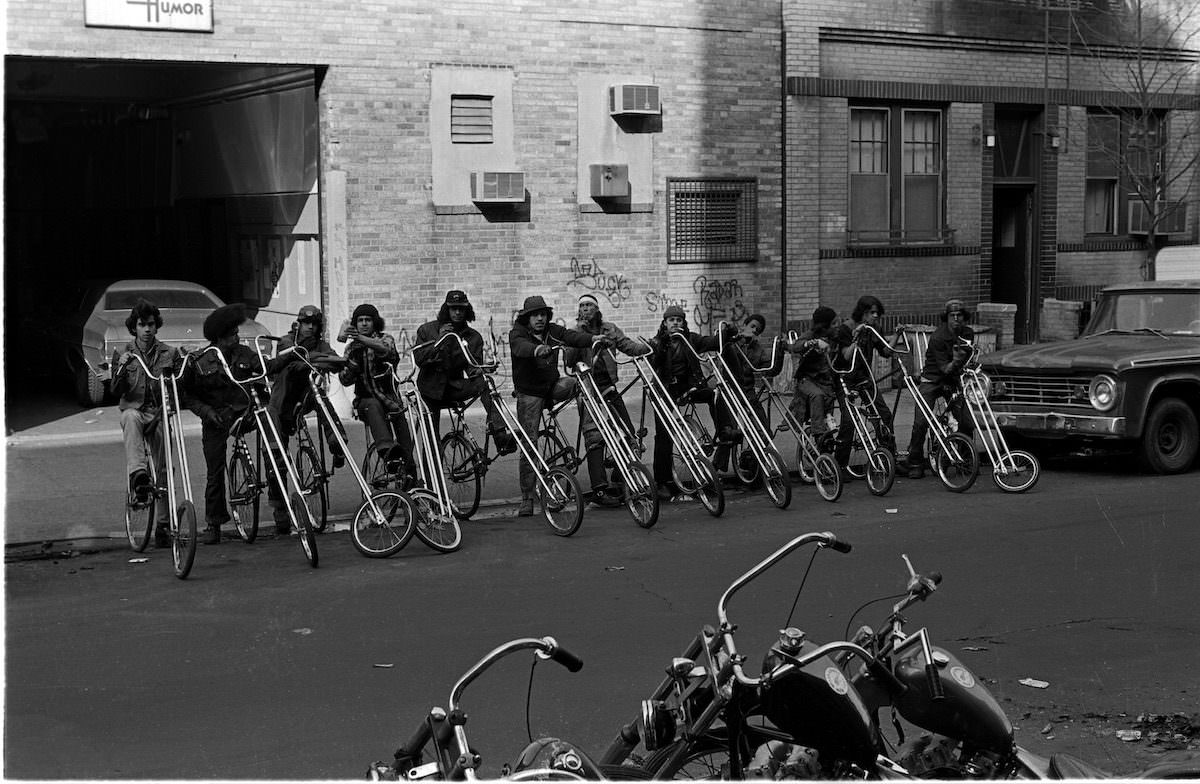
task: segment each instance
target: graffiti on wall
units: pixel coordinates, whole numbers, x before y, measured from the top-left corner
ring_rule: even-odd
[[[571,257],[571,278],[567,287],[581,290],[606,299],[613,309],[619,309],[632,295],[632,285],[623,273],[605,271],[594,257],[589,261],[582,261],[575,257]]]
[[[738,324],[749,314],[742,301],[744,292],[737,279],[719,280],[711,280],[705,275],[699,275],[693,280],[692,289],[696,297],[693,313],[695,324],[698,331],[712,333],[721,320]]]

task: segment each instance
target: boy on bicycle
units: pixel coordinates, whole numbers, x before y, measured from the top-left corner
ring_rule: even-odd
[[[853,365],[855,371],[846,378],[846,386],[860,390],[869,416],[875,420],[875,428],[880,446],[894,453],[893,416],[883,397],[875,391],[872,367],[876,350],[885,358],[893,355],[891,348],[876,335],[876,326],[885,311],[879,299],[870,294],[859,297],[849,322],[840,325],[832,331],[833,355],[831,362],[835,369],[846,371]],[[855,435],[855,431],[848,412],[849,403],[845,398],[841,385],[836,385],[835,392],[841,412],[835,456],[837,463],[843,470],[843,480],[848,481],[853,477],[844,470],[848,463]]]
[[[129,486],[130,503],[145,504],[149,499],[152,491],[149,460],[153,459],[159,478],[165,475],[162,420],[164,401],[160,400],[158,382],[148,377],[138,357],[154,375],[172,374],[180,356],[179,351],[157,340],[157,333],[163,322],[159,308],[144,299],[138,299],[125,322],[126,328],[133,337],[113,358],[112,393],[119,398],[120,421],[123,435]],[[169,512],[166,501],[156,504],[155,547],[162,548],[170,546],[167,524]]]
[[[220,527],[230,520],[226,496],[227,443],[231,427],[249,408],[249,400],[244,390],[227,376],[220,359],[211,352],[204,352],[184,370],[181,392],[185,406],[202,420],[202,448],[206,466],[205,510],[206,527],[201,541],[205,544],[219,544],[221,537]],[[261,366],[255,351],[239,343],[238,327],[246,318],[244,307],[240,303],[219,307],[206,318],[202,328],[204,336],[224,357],[235,377],[243,379],[261,373]]]
[[[723,357],[732,374],[734,380],[743,392],[760,423],[766,425],[766,413],[759,399],[758,390],[766,378],[777,376],[782,368],[782,345],[776,346],[774,355],[759,339],[765,329],[766,319],[760,314],[753,314],[743,319],[743,324],[732,339],[726,339]],[[726,471],[732,444],[722,440],[718,445],[714,455],[714,466],[720,471]],[[755,371],[755,367],[768,367],[766,371]]]
[[[369,430],[371,440],[379,457],[393,474],[402,468],[409,477],[416,477],[412,449],[412,437],[388,364],[394,367],[399,358],[394,338],[383,331],[384,321],[375,306],[365,303],[355,308],[350,320],[343,327],[338,340],[349,341],[345,351],[347,365],[339,372],[339,379],[343,386],[354,386],[353,409]]]
[[[605,337],[569,329],[551,322],[553,310],[540,295],[527,297],[509,334],[510,351],[512,359],[512,379],[517,401],[517,420],[537,447],[537,436],[542,410],[557,401],[562,401],[575,394],[578,382],[573,378],[561,378],[558,369],[558,358],[552,350],[558,346],[591,347],[608,342]],[[536,478],[532,467],[522,454],[519,466],[522,497],[517,516],[531,516],[534,512],[533,501]]]
[[[832,308],[820,306],[813,312],[810,329],[803,333],[789,349],[794,354],[795,370],[794,375],[795,383],[791,411],[799,423],[809,421],[812,438],[821,451],[829,451],[828,437],[829,429],[826,414],[834,397],[834,387],[829,365],[830,335],[837,314]]]

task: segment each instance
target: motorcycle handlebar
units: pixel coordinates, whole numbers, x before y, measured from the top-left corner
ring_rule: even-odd
[[[583,668],[583,663],[582,659],[560,645],[557,645],[549,654],[549,658],[563,666],[569,671],[574,673],[579,671]],[[551,640],[554,638],[546,638]]]

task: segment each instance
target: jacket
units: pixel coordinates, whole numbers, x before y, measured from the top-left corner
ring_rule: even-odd
[[[337,356],[335,352],[327,341],[318,336],[311,336],[301,341],[297,344],[295,331],[291,331],[280,340],[275,358],[267,360],[266,366],[267,374],[273,378],[293,364],[301,363],[301,358],[295,351],[283,356],[279,356],[284,350],[298,345],[306,351],[309,358],[325,355]]]
[[[363,378],[369,366],[372,373],[377,376],[384,371],[383,363],[397,364],[398,354],[393,336],[385,333],[376,333],[367,337],[383,341],[388,347],[387,351],[381,353],[352,340],[346,348],[344,356],[351,362],[339,372],[339,380],[343,386],[352,386],[356,399],[372,397],[374,393]],[[386,378],[379,379],[375,385],[382,387],[379,391],[394,394],[390,372]]]
[[[974,331],[965,324],[957,333],[949,323],[944,323],[935,330],[930,337],[921,374],[921,380],[937,383],[953,383],[960,373],[965,359],[961,351],[956,352],[955,345],[959,337],[973,341]]]
[[[556,323],[549,324],[541,336],[535,334],[528,325],[515,322],[509,333],[510,352],[512,359],[512,383],[517,394],[541,397],[548,397],[560,375],[558,370],[559,356],[554,353],[540,358],[534,355],[539,345],[557,346],[561,345],[581,348],[590,347],[593,341],[593,334],[568,329]]]
[[[228,422],[249,408],[249,398],[240,386],[228,378],[219,359],[211,352],[206,351],[188,364],[183,375],[181,393],[185,406],[203,420],[212,412],[218,413]],[[261,367],[256,352],[244,345],[238,344],[225,356],[236,379],[244,379],[260,373]]]
[[[577,330],[594,336],[599,335],[605,337],[615,349],[628,356],[636,356],[649,353],[652,349],[644,343],[630,338],[612,322],[604,321],[597,325],[579,320]],[[610,351],[603,351],[593,370],[593,377],[601,391],[616,384],[618,379],[618,365]],[[564,360],[569,367],[579,362],[591,364],[594,352],[590,345],[586,348],[569,348],[564,350]]]
[[[690,351],[664,330],[660,331],[651,341],[654,351],[652,364],[659,377],[666,386],[687,389],[704,386],[705,381],[698,358]],[[719,349],[719,336],[715,335],[705,337],[686,331],[681,333],[697,353]]]
[[[865,328],[855,332],[857,325],[851,319],[832,329],[831,334],[834,351],[832,362],[833,368],[844,371],[850,368],[853,361],[854,373],[847,377],[847,382],[852,384],[870,381],[873,375],[872,366],[876,349],[883,356],[888,357],[893,355],[891,348],[871,331]],[[846,357],[843,350],[852,346],[857,346],[863,356],[856,360]]]
[[[802,334],[791,350],[794,356],[794,376],[797,380],[806,378],[821,387],[830,387],[832,383],[832,376],[829,363],[829,355],[817,342],[823,338],[832,345],[828,328],[815,329],[811,329]]]
[[[472,368],[457,344],[448,341],[436,349],[430,346],[414,349],[413,358],[418,367],[417,386],[422,395],[431,400],[441,400],[445,398],[447,388],[462,389],[468,378],[479,372]],[[479,332],[465,323],[455,331],[466,343],[468,351],[476,364],[482,364],[484,360],[483,352],[484,346],[483,339]],[[423,344],[437,340],[441,333],[441,327],[448,322],[434,320],[419,326],[416,335],[417,344]]]
[[[122,369],[118,365],[119,357],[125,352],[140,354],[152,373],[158,375],[173,373],[180,356],[179,350],[155,340],[147,353],[138,351],[135,340],[128,342],[121,352],[114,352],[111,366],[115,368],[112,384],[112,393],[119,398],[119,410],[142,409],[152,410],[161,407],[158,382],[148,378],[140,363],[135,359],[131,359]]]
[[[744,391],[754,390],[757,378],[771,378],[777,376],[782,370],[781,360],[783,351],[783,343],[776,343],[774,353],[757,338],[742,338],[736,337],[732,340],[726,340],[723,357],[735,380]],[[752,367],[769,367],[768,371],[758,372]]]

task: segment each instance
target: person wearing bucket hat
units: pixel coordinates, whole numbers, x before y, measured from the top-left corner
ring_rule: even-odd
[[[866,391],[873,385],[872,368],[876,351],[886,358],[894,355],[891,347],[876,335],[879,325],[879,319],[886,310],[879,299],[871,295],[863,295],[858,300],[849,320],[832,331],[834,350],[832,364],[835,369],[847,370],[853,367],[855,371],[845,378],[848,386]],[[841,414],[834,457],[842,471],[844,481],[850,481],[854,478],[845,469],[850,457],[855,432],[848,413],[849,404],[842,391],[842,387],[839,383],[834,388]],[[871,409],[879,445],[895,454],[895,440],[893,432],[893,415],[882,394],[867,393],[863,395],[867,407]],[[856,351],[861,355],[855,360]]]
[[[734,379],[742,390],[760,422],[766,423],[766,413],[759,399],[758,387],[765,383],[764,379],[776,377],[782,369],[783,342],[775,342],[773,350],[764,345],[760,338],[765,329],[766,320],[763,315],[755,313],[744,318],[742,324],[732,339],[727,339],[724,346],[723,358],[731,371]],[[714,456],[714,464],[718,471],[726,471],[732,443],[718,443]],[[744,459],[753,460],[752,452],[744,451]],[[756,367],[769,367],[767,371],[755,371]]]
[[[218,544],[221,537],[220,529],[230,518],[226,495],[227,445],[231,426],[250,406],[244,391],[226,375],[221,359],[207,350],[186,365],[180,384],[182,403],[202,421],[201,442],[206,469],[205,504],[205,527],[201,541],[206,544]],[[210,344],[218,349],[228,364],[235,378],[244,379],[262,373],[262,368],[255,352],[239,342],[239,326],[246,318],[244,305],[239,303],[219,307],[204,320],[203,333]]]
[[[421,325],[417,331],[413,358],[418,367],[417,386],[433,417],[435,430],[440,433],[441,411],[451,405],[479,399],[485,408],[488,429],[495,441],[500,455],[516,451],[516,442],[505,426],[487,390],[482,372],[471,365],[484,363],[484,338],[469,324],[477,318],[467,295],[463,290],[449,290],[435,319]],[[434,347],[439,338],[452,332],[461,342],[448,340]],[[463,342],[470,357],[470,362],[462,350]]]
[[[607,338],[568,328],[551,322],[553,311],[540,294],[526,297],[509,333],[509,343],[512,360],[512,380],[517,401],[517,418],[521,426],[532,438],[536,449],[541,411],[555,402],[565,400],[577,392],[577,379],[559,377],[559,358],[553,351],[559,347],[587,348],[607,343]],[[520,480],[522,499],[517,516],[532,516],[536,475],[523,454],[520,461]]]
[[[354,393],[352,408],[367,428],[370,445],[392,474],[402,471],[412,480],[417,475],[412,450],[412,437],[400,398],[387,365],[395,366],[399,358],[394,338],[383,331],[384,321],[375,305],[364,303],[356,307],[348,321],[344,322],[338,338],[348,343],[344,353],[348,363],[338,374],[342,386],[352,386]]]
[[[811,435],[821,451],[830,451],[829,430],[826,413],[831,409],[834,398],[834,386],[829,364],[829,352],[832,345],[830,336],[837,314],[832,308],[820,306],[814,310],[810,324],[810,329],[801,334],[789,348],[794,357],[794,391],[791,411],[799,423],[809,422]]]
[[[940,316],[941,324],[930,336],[917,392],[931,408],[938,397],[945,399],[958,425],[958,430],[968,436],[972,436],[974,428],[962,396],[953,394],[961,388],[961,372],[970,354],[969,344],[974,338],[974,332],[967,324],[970,314],[960,298],[951,298],[945,304]],[[924,447],[930,425],[923,416],[915,416],[906,458],[898,463],[898,469],[906,471],[909,479],[923,478],[927,462]]]
[[[685,311],[679,305],[669,305],[663,313],[663,319],[655,336],[649,342],[653,350],[651,365],[674,400],[688,399],[707,404],[718,434],[718,442],[731,443],[736,436],[732,417],[724,403],[717,403],[714,389],[707,386],[696,353],[719,350],[720,336],[701,336],[689,331]],[[655,413],[655,437],[653,459],[653,473],[661,500],[669,500],[681,492],[673,479],[672,470],[674,442],[669,429]],[[726,339],[732,338],[737,329],[728,325]],[[680,343],[685,339],[695,351],[689,350]]]
[[[620,417],[631,434],[635,431],[628,411],[617,387],[618,373],[617,363],[611,351],[595,351],[589,348],[568,348],[564,350],[564,364],[571,368],[581,361],[592,367],[592,376],[614,415]],[[621,505],[622,491],[609,485],[604,466],[605,442],[586,408],[580,406],[580,414],[586,451],[589,478],[591,486],[591,500],[595,505],[608,507]],[[647,353],[651,350],[645,343],[631,339],[614,323],[604,320],[597,298],[592,293],[584,293],[578,297],[576,330],[605,337],[613,348],[628,356],[635,356]],[[620,475],[616,471],[614,480]]]

